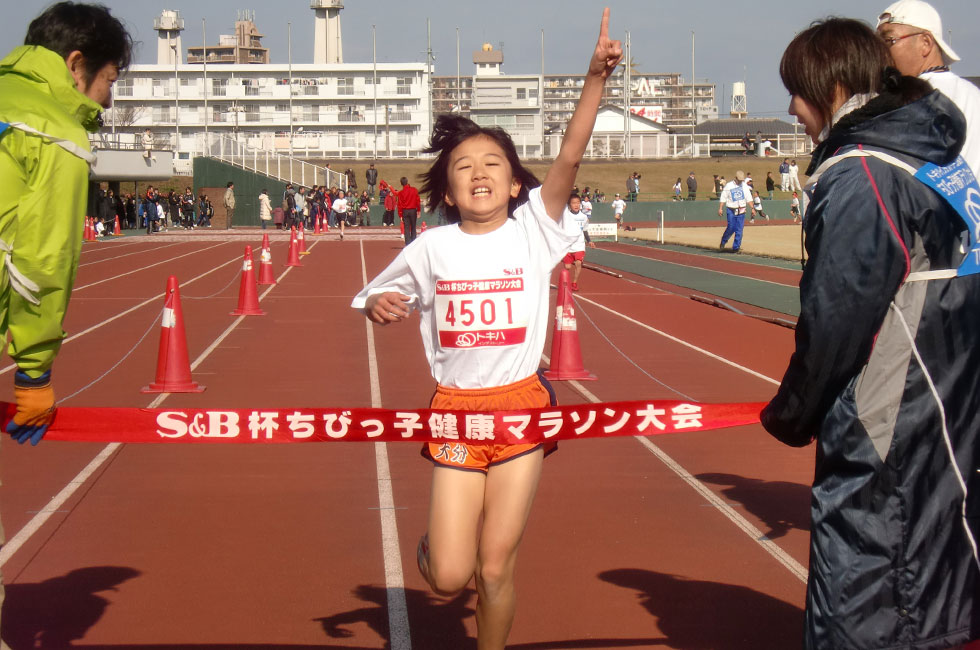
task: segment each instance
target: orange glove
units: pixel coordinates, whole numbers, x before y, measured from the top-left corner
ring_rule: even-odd
[[[50,381],[51,373],[49,369],[41,377],[34,379],[21,371],[15,372],[14,389],[16,404],[16,413],[6,429],[18,443],[22,444],[28,440],[36,446],[46,432],[54,417],[55,411],[55,395]]]

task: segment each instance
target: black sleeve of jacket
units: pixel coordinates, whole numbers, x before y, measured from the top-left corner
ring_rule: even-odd
[[[821,423],[837,397],[868,360],[875,338],[895,294],[905,277],[907,264],[904,244],[896,234],[896,227],[904,240],[906,236],[899,214],[891,214],[891,222],[879,205],[876,192],[861,161],[841,161],[821,179],[806,217],[806,245],[809,257],[800,284],[801,311],[796,330],[796,347],[776,395],[761,413],[761,423],[772,436],[791,446],[806,446],[816,437]],[[887,164],[869,161],[879,192],[898,191],[897,185],[914,181],[899,179]]]

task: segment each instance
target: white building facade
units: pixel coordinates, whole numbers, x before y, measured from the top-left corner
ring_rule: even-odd
[[[393,157],[415,156],[427,143],[431,126],[427,71],[423,63],[369,64],[251,64],[207,66],[195,64],[155,65],[132,65],[113,87],[113,107],[105,114],[105,131],[121,142],[136,141],[145,128],[152,129],[155,144],[176,150],[180,160],[204,153],[206,138],[213,143],[224,134],[248,143],[251,148],[306,157],[338,158]]]

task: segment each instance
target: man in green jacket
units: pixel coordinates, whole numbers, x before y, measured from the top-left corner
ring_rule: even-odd
[[[111,85],[131,60],[132,41],[122,24],[103,7],[63,1],[50,7],[30,24],[24,45],[16,48],[0,62],[0,333],[10,332],[9,354],[18,367],[13,386],[18,410],[6,429],[20,442],[38,443],[53,418],[55,398],[51,383],[51,367],[65,335],[62,325],[77,269],[90,163],[94,161],[86,132],[99,129],[101,109],[110,105]]]

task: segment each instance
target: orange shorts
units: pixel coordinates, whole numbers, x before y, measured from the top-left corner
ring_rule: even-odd
[[[544,378],[537,374],[511,384],[488,389],[455,389],[438,385],[430,404],[431,409],[486,411],[543,408],[557,403],[550,385]],[[476,445],[454,442],[424,443],[421,454],[437,465],[463,470],[487,472],[490,466],[500,464],[541,448],[548,454],[557,449],[557,443],[501,445]]]

